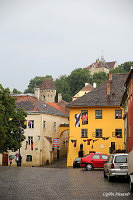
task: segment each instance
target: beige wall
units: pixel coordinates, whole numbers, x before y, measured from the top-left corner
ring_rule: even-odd
[[[80,91],[73,97],[73,101],[82,96],[85,94],[86,94],[90,91]]]
[[[52,89],[47,89],[45,90],[40,90],[40,100],[45,101],[47,103],[51,103],[55,102],[56,90]]]
[[[93,75],[95,73],[102,72],[109,73],[109,69],[103,67],[101,68],[97,68],[93,66],[93,67],[89,69],[91,75]]]
[[[51,139],[58,137],[59,139],[59,126],[64,123],[68,124],[68,118],[57,116],[50,115],[46,114],[28,114],[27,118],[26,119],[27,121],[32,120],[34,120],[34,129],[28,127],[28,125],[26,130],[25,128],[25,133],[24,133],[26,137],[25,141],[22,142],[21,152],[22,160],[22,166],[38,166],[45,165],[47,160],[48,160],[49,163],[53,162],[53,160],[55,160],[57,156],[57,150],[56,148],[53,152],[52,150],[53,144],[49,142],[46,138],[47,136],[53,138]],[[33,138],[33,150],[31,150],[31,145],[27,145],[27,149],[26,146],[26,141],[28,141],[28,136],[32,136]],[[27,155],[31,155],[32,157],[32,162],[27,162],[26,159]],[[9,155],[14,155],[19,152],[11,152],[10,150]],[[61,146],[60,153],[63,154],[62,151],[64,151],[64,147]],[[0,165],[2,165],[2,156],[0,153]],[[15,158],[11,164],[16,166],[16,163]],[[46,121],[46,125],[44,129],[43,125],[43,121]],[[56,122],[56,127],[54,126],[54,122]],[[62,137],[66,137],[65,135]],[[40,137],[40,141],[39,139]]]

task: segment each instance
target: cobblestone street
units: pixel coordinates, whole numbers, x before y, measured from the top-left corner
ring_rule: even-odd
[[[0,199],[3,200],[62,200],[92,200],[99,199],[97,200],[106,199],[116,199],[120,200],[122,199],[129,200],[133,199],[133,195],[129,193],[129,186],[127,182],[123,182],[119,180],[113,182],[109,182],[103,178],[103,171],[94,171],[88,172],[83,169],[61,168],[47,168],[31,167],[33,168],[27,167],[0,167]],[[124,195],[128,195],[123,197],[119,195]],[[105,196],[110,195],[107,197]],[[112,196],[117,195],[119,196]]]

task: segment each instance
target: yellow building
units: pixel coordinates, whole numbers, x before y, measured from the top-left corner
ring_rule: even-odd
[[[103,83],[89,93],[70,103],[68,106],[70,110],[70,130],[69,141],[67,162],[67,166],[72,166],[73,162],[76,157],[80,157],[91,152],[98,152],[102,153],[109,154],[116,150],[122,150],[124,147],[124,128],[123,113],[123,109],[121,109],[120,104],[121,99],[124,89],[124,83],[128,74],[114,74],[110,74],[108,81]]]
[[[85,83],[85,87],[84,87],[76,94],[75,95],[73,98],[73,101],[86,94],[91,91],[96,87],[96,83],[94,83],[93,87],[91,84],[87,83]]]

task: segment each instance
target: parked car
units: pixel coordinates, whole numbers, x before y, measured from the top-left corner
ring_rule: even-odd
[[[99,153],[90,153],[88,156],[81,158],[81,167],[86,168],[87,171],[90,171],[94,169],[92,168],[103,168],[104,166],[104,162],[107,161],[108,157],[108,155]]]
[[[75,158],[75,160],[73,162],[73,168],[80,168],[81,160],[81,158],[77,157],[79,158]],[[83,156],[85,157],[89,155],[88,153],[87,155]]]
[[[121,154],[114,154],[110,155],[107,161],[106,163],[105,161],[104,168],[104,175],[105,179],[107,177],[109,181],[113,181],[111,180],[115,177],[121,176],[124,177],[128,177],[128,167],[127,158],[128,154],[124,153],[119,153]]]
[[[80,164],[81,158],[75,158],[75,160],[73,162],[73,168],[80,168]]]

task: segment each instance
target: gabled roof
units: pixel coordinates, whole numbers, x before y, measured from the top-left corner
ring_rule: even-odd
[[[99,60],[96,60],[96,62],[86,67],[86,68],[90,69],[94,66],[96,68],[104,68],[102,67],[109,69],[114,69],[114,67],[116,63],[116,61],[108,62],[103,61]]]
[[[94,89],[90,92],[74,101],[67,105],[69,106],[66,107],[83,107],[90,106],[88,107],[102,106],[120,106],[121,98],[123,94],[124,90],[124,84],[127,77],[127,74],[113,74],[112,79],[110,86],[110,93],[108,96],[106,92],[107,81],[102,83],[98,87]]]
[[[99,68],[105,68],[109,69],[109,68],[106,63],[107,62],[104,62],[99,60],[94,63],[86,67],[86,68],[91,69],[92,67]]]
[[[86,86],[81,89],[81,91],[92,91],[94,89],[92,85],[91,85],[89,82]]]
[[[113,62],[106,62],[106,63],[108,67],[108,68],[113,69],[114,69],[114,67],[116,63],[116,61],[111,61]]]
[[[68,103],[66,105],[65,103],[63,104],[64,101],[62,100],[58,103],[48,103],[49,105],[61,111],[66,114],[69,114],[69,109],[65,107]]]
[[[16,106],[19,108],[23,108],[26,112],[31,113],[31,112],[34,113],[43,113],[47,114],[60,116],[64,117],[68,117],[68,115],[67,114],[63,112],[58,110],[59,109],[54,108],[46,103],[42,101],[41,101],[36,98],[32,96],[27,95],[23,96],[22,95],[18,96],[14,96],[16,99]]]
[[[53,80],[54,79],[49,78],[45,78],[47,79],[44,79],[40,88],[41,89],[52,89],[56,90],[55,84]]]

